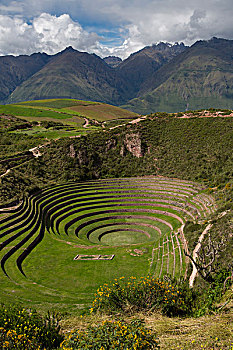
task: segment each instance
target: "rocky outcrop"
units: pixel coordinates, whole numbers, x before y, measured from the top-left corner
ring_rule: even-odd
[[[80,149],[78,152],[78,156],[79,164],[82,165],[86,165],[88,162],[87,152],[86,149]]]
[[[74,146],[72,143],[70,146],[70,150],[69,155],[71,158],[75,158],[76,154],[74,147]]]
[[[136,157],[139,158],[143,156],[141,141],[139,133],[134,133],[132,134],[126,134],[125,137],[124,144],[127,150],[131,153]]]
[[[115,148],[116,144],[117,144],[117,140],[115,139],[108,139],[110,140],[106,141],[106,146],[105,150],[107,153],[110,149]]]

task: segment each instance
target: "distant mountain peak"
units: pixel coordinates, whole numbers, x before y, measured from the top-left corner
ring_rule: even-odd
[[[71,46],[66,47],[64,50],[63,50],[54,55],[55,56],[60,55],[64,53],[70,53],[68,52],[72,53],[75,52],[79,52],[79,51],[75,49]]]
[[[63,51],[72,51],[73,52],[78,50],[76,50],[71,46],[67,46],[69,47],[65,47],[67,48]]]

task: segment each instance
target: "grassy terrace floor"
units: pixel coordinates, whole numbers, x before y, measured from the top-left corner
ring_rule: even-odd
[[[182,231],[178,232],[186,220],[202,222],[215,208],[212,198],[202,193],[203,189],[199,184],[175,179],[153,177],[145,178],[110,179],[77,183],[68,183],[43,190],[27,199],[16,209],[0,211],[0,252],[1,266],[0,293],[2,301],[9,299],[22,302],[26,305],[37,305],[41,309],[53,308],[74,311],[88,306],[97,287],[118,277],[143,276],[149,273],[159,278],[168,273],[174,276],[184,275],[185,263],[182,245]],[[114,260],[80,261],[73,260],[77,254],[92,255],[115,255]]]

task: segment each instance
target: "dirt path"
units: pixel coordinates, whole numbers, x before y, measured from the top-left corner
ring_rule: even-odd
[[[10,171],[10,169],[7,169],[7,170],[4,174],[0,175],[0,178],[6,176]]]
[[[134,124],[139,122],[147,118],[147,116],[144,116],[137,118],[129,122],[129,124]]]
[[[8,211],[16,209],[22,204],[22,200],[21,202],[18,203],[20,204],[14,205],[16,206],[2,208],[1,207],[0,212],[7,210],[10,210]]]
[[[125,126],[127,124],[119,124],[121,125],[117,125],[113,127],[110,127],[109,130],[112,130],[119,127]]]
[[[147,117],[148,116],[144,116],[140,117],[128,122],[128,124],[134,124],[146,119]],[[123,124],[117,125],[113,127],[109,128],[109,130],[110,130],[120,127],[127,125],[125,123]]]
[[[51,143],[52,142],[47,142],[43,144],[30,149],[29,148],[29,152],[33,152],[32,153],[35,158],[41,157],[39,156],[42,156],[42,152],[41,154],[40,149],[45,147]]]
[[[203,110],[199,115],[195,115],[195,116],[191,113],[185,113],[180,117],[176,117],[175,115],[175,118],[183,119],[188,118],[194,117],[199,118],[226,118],[233,117],[233,112],[230,114],[225,114],[225,115],[220,112],[222,111],[211,112],[207,110]]]
[[[36,147],[35,147],[31,149],[28,150],[31,152],[32,152],[33,156],[37,158],[42,155],[39,150],[40,146]]]
[[[85,128],[87,128],[89,125],[89,120],[86,118],[84,118],[85,122],[86,123],[82,126]]]
[[[44,147],[49,144],[51,143],[49,141],[48,143],[41,145],[35,147],[28,150],[29,152],[33,152],[32,153],[35,158],[39,158],[37,157],[42,156],[41,151],[40,153],[39,149]],[[24,161],[24,162],[20,164],[10,168],[6,170],[6,172],[1,175],[0,174],[0,178],[1,178],[7,175],[11,170],[16,168],[27,162],[31,160],[31,157],[28,161],[28,159]]]
[[[193,259],[195,262],[198,256],[198,253],[200,249],[201,245],[202,240],[203,242],[204,237],[209,230],[210,230],[213,225],[209,223],[202,233],[198,240],[198,242],[193,252]],[[193,270],[189,280],[189,284],[190,288],[192,288],[194,284],[194,281],[196,277],[198,272],[196,267],[192,261],[193,269]]]

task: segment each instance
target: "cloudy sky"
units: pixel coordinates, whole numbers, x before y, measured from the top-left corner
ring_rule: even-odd
[[[8,0],[0,0],[0,55],[14,54],[12,55],[29,54],[36,52],[45,52],[49,54],[54,54],[71,45],[76,49],[82,51],[93,52],[102,57],[110,55],[115,55],[125,58],[132,53],[148,45],[162,41],[173,43],[179,41],[189,45],[200,39],[209,39],[214,36],[233,39],[233,8],[232,0],[116,0],[18,0],[14,1]]]

